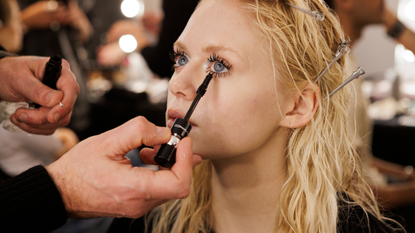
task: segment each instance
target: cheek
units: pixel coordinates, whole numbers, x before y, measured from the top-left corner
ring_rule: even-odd
[[[211,105],[216,107],[210,109],[209,119],[206,120],[210,123],[204,125],[201,129],[201,134],[199,135],[202,139],[203,143],[199,144],[198,138],[195,138],[194,145],[194,153],[199,153],[206,158],[223,157],[233,156],[255,150],[262,145],[271,137],[278,127],[279,117],[275,100],[275,95],[268,91],[257,91],[253,93],[246,93],[232,97],[223,97],[223,100]]]

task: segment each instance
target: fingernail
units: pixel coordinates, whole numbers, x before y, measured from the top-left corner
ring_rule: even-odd
[[[19,121],[23,123],[27,123],[28,119],[28,116],[26,114],[22,113],[21,115],[20,113],[18,120],[19,118]]]
[[[159,127],[158,126],[157,131],[158,136],[163,136],[168,133],[169,129],[164,127]]]
[[[54,94],[58,92],[57,91],[53,91],[49,93],[47,97],[47,102],[51,102],[50,101],[53,97]]]
[[[55,113],[54,116],[55,123],[58,122],[59,118],[60,120],[60,115],[57,113]]]

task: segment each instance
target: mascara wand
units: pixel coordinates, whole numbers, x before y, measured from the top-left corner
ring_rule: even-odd
[[[199,101],[204,95],[210,82],[213,77],[213,73],[209,73],[206,77],[202,84],[199,87],[196,92],[196,96],[191,105],[184,118],[185,119],[178,118],[175,120],[171,128],[172,135],[170,140],[167,144],[163,144],[158,151],[154,159],[157,164],[163,167],[170,168],[173,166],[176,160],[176,147],[180,140],[187,136],[190,132],[192,127],[190,123],[188,122]]]

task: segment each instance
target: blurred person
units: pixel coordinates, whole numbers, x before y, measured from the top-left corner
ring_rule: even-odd
[[[46,167],[36,166],[17,176],[0,183],[0,232],[48,232],[61,226],[66,222],[68,217],[75,218],[108,217],[122,216],[129,217],[139,217],[149,210],[171,198],[182,198],[188,195],[192,168],[200,162],[200,157],[191,152],[191,138],[182,140],[177,151],[177,163],[171,169],[157,172],[152,170],[132,167],[130,161],[124,157],[127,152],[142,145],[156,146],[167,142],[171,136],[170,129],[163,127],[157,127],[140,116],[118,128],[91,138],[80,143],[55,162]],[[0,101],[16,102],[29,101],[39,103],[42,107],[38,109],[18,109],[10,118],[13,124],[30,133],[43,134],[51,134],[58,128],[68,124],[79,89],[74,76],[67,62],[63,61],[62,74],[57,84],[58,90],[53,90],[39,82],[48,58],[32,57],[12,57],[4,51],[0,51]],[[148,148],[140,155],[149,160],[153,158],[156,152]],[[65,104],[62,108],[58,105],[59,101]]]
[[[383,204],[398,207],[410,204],[415,204],[415,173],[412,171],[407,171],[404,166],[396,164],[377,158],[372,155],[368,146],[370,143],[370,136],[373,124],[366,113],[367,100],[363,100],[361,93],[358,93],[360,99],[359,108],[357,115],[358,134],[363,141],[360,152],[365,159],[370,161],[367,162],[377,169],[370,174],[373,176],[374,188],[379,199]],[[390,37],[401,43],[407,48],[415,52],[415,33],[402,25],[392,11],[386,8],[383,0],[325,0],[329,7],[333,9],[338,16],[341,24],[346,34],[350,37],[352,45],[360,38],[362,31],[366,26],[376,24],[383,24]],[[385,179],[377,178],[376,170],[385,175],[391,176],[402,182],[388,185],[377,182]],[[358,87],[360,82],[361,81],[357,81]],[[397,25],[398,29],[393,29]]]
[[[0,44],[8,51],[13,52],[17,52],[21,50],[22,44],[23,31],[20,19],[20,9],[16,0],[1,0],[0,3]]]
[[[52,0],[48,1],[42,0],[18,0],[22,10],[22,22],[26,29],[23,44],[23,48],[19,54],[24,55],[51,56],[55,54],[59,54],[71,64],[71,70],[75,75],[81,88],[81,90],[74,108],[72,119],[68,127],[76,132],[77,136],[81,139],[85,139],[88,135],[87,129],[90,124],[90,105],[87,98],[86,77],[85,65],[88,65],[88,54],[84,46],[93,34],[93,27],[82,7],[81,7],[86,0]]]
[[[122,35],[131,34],[135,37],[138,43],[138,47],[136,51],[140,52],[146,61],[153,73],[162,78],[169,77],[173,74],[171,67],[172,63],[169,56],[171,50],[171,46],[177,39],[184,28],[191,15],[196,7],[198,0],[163,0],[163,16],[149,12],[145,14],[141,22],[137,22],[129,20],[116,21],[108,31],[107,36],[107,45],[102,46],[98,51],[97,58],[98,62],[103,65],[114,65],[119,64],[126,55],[119,47],[118,40]],[[150,31],[154,37],[158,38],[156,44],[151,45],[148,39],[145,35],[145,30]]]

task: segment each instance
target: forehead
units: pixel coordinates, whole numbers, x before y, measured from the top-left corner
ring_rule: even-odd
[[[254,45],[259,45],[259,41],[255,35],[253,28],[248,16],[247,10],[243,8],[242,4],[238,1],[232,0],[205,0],[196,10],[190,19],[185,29],[181,35],[178,41],[184,42],[188,47],[197,46],[204,46],[212,44],[226,47],[230,47],[236,50],[247,49],[252,49]]]

